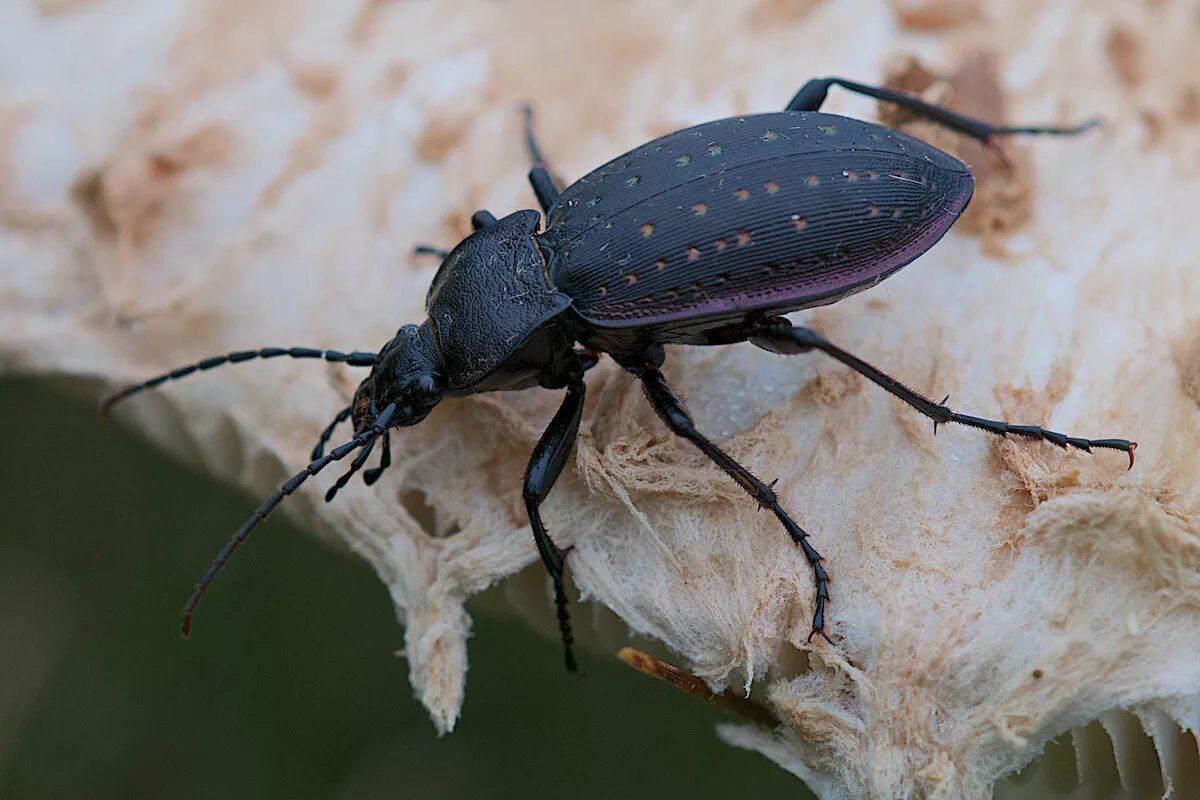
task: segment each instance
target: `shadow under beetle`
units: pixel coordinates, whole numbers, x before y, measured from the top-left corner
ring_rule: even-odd
[[[272,357],[314,358],[372,368],[349,404],[320,435],[309,466],[289,479],[244,522],[202,577],[183,609],[183,634],[204,591],[232,553],[270,512],[309,477],[357,450],[349,470],[326,492],[329,501],[365,463],[377,442],[382,442],[380,465],[363,473],[371,485],[390,464],[388,430],[421,422],[443,397],[538,386],[565,390],[565,398],[534,450],[524,477],[523,494],[538,551],[552,579],[567,668],[576,669],[563,577],[566,553],[550,539],[538,510],[564,467],[579,427],[585,396],[584,374],[604,352],[641,381],[647,399],[672,432],[689,440],[777,519],[811,564],[816,587],[811,636],[824,633],[829,577],[807,534],[780,505],[774,491],[698,431],[684,404],[663,379],[664,345],[722,345],[745,342],[785,356],[819,349],[867,378],[939,424],[955,422],[999,435],[1013,434],[1086,450],[1106,448],[1128,452],[1132,468],[1135,443],[1121,439],[1091,440],[957,413],[909,388],[805,327],[793,325],[781,314],[837,301],[875,285],[932,247],[959,217],[973,193],[974,179],[958,159],[894,129],[817,111],[833,85],[900,106],[962,134],[992,145],[994,136],[1017,134],[1077,134],[1091,127],[998,127],[884,88],[828,77],[805,84],[783,112],[727,118],[668,134],[619,157],[564,188],[553,177],[532,134],[531,113],[526,109],[526,139],[533,165],[528,177],[547,222],[531,209],[498,219],[485,210],[472,215],[473,233],[450,251],[419,247],[444,259],[427,295],[425,322],[404,326],[377,353],[271,348],[216,356],[135,385],[106,400],[104,407],[149,387],[223,364]],[[336,425],[352,418],[355,437],[325,454]]]

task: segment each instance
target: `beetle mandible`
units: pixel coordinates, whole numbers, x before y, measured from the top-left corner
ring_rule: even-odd
[[[320,436],[309,464],[258,507],[215,558],[183,608],[182,629],[187,637],[193,611],[210,582],[251,531],[288,495],[325,467],[357,451],[350,467],[325,494],[330,501],[382,442],[380,464],[362,475],[372,485],[390,464],[389,430],[421,422],[443,397],[536,387],[565,391],[565,398],[535,447],[524,476],[523,494],[538,553],[550,574],[567,669],[577,669],[563,580],[567,552],[550,539],[539,510],[565,465],[579,427],[585,396],[584,374],[604,352],[642,383],[646,397],[666,426],[693,444],[776,517],[813,569],[816,590],[811,634],[824,636],[829,576],[808,535],[781,506],[774,491],[697,430],[687,409],[662,374],[666,345],[722,345],[745,342],[784,356],[819,350],[844,364],[938,424],[954,422],[1002,436],[1012,434],[1081,449],[1106,448],[1127,452],[1131,468],[1135,443],[1122,439],[1082,439],[1043,429],[961,414],[918,393],[807,328],[790,323],[782,314],[834,302],[879,283],[932,247],[956,221],[972,196],[974,181],[965,164],[899,130],[818,111],[832,85],[894,104],[990,146],[998,136],[1017,134],[1078,135],[1095,121],[1072,127],[1000,127],[956,113],[907,94],[833,77],[807,82],[782,112],[721,119],[663,136],[613,160],[564,188],[553,176],[533,135],[531,111],[525,108],[525,139],[533,165],[528,177],[543,214],[525,209],[498,219],[485,210],[472,215],[472,233],[450,251],[418,247],[443,258],[426,299],[427,320],[404,326],[376,353],[297,348],[238,351],[185,366],[126,389],[105,401],[103,411],[132,394],[221,364],[276,357],[312,358],[370,368],[370,373]],[[351,418],[355,437],[325,453],[335,427]]]

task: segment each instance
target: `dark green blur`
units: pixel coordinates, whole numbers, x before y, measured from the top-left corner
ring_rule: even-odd
[[[599,655],[585,653],[586,680],[562,671],[558,646],[512,623],[476,616],[465,708],[456,733],[440,740],[408,686],[405,661],[392,655],[403,643],[387,594],[365,563],[321,545],[281,518],[272,518],[204,600],[190,643],[179,638],[179,608],[200,572],[257,501],[171,461],[115,423],[101,423],[92,401],[30,380],[0,380],[5,453],[0,473],[0,798],[491,798],[528,797],[605,798],[627,795],[705,798],[811,797],[799,782],[764,759],[720,744],[712,730],[722,714]]]

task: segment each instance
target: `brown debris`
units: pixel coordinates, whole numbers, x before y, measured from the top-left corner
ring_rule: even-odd
[[[935,96],[924,96],[927,90],[933,95],[944,95],[946,91],[944,83],[935,88],[934,84],[939,82],[939,77],[927,68],[915,57],[909,56],[897,60],[888,67],[882,84],[887,88],[922,96],[928,102],[939,102],[944,98]],[[881,102],[879,106],[878,117],[881,124],[899,128],[905,125],[922,119],[912,111],[890,104]]]
[[[1200,325],[1198,325],[1193,336],[1175,350],[1175,359],[1179,369],[1181,385],[1184,393],[1200,407]]]
[[[1195,124],[1200,121],[1200,90],[1195,86],[1189,86],[1181,93],[1176,110],[1176,116],[1181,123],[1190,124]]]
[[[203,127],[173,144],[146,152],[119,156],[105,166],[86,171],[77,178],[72,187],[72,197],[89,219],[97,235],[136,249],[144,245],[153,235],[155,226],[172,197],[181,176],[190,170],[215,167],[227,162],[232,154],[232,137],[224,127],[214,124]]]
[[[947,31],[982,19],[982,8],[980,0],[890,0],[890,4],[899,24],[902,28],[914,31],[927,32]]]
[[[441,163],[461,141],[468,127],[461,118],[434,115],[430,118],[415,141],[415,150],[418,158],[427,163]]]
[[[40,13],[48,16],[62,14],[67,14],[81,10],[93,5],[97,4],[98,0],[37,0],[37,8]]]
[[[393,4],[393,0],[366,0],[362,5],[351,26],[350,37],[355,44],[363,45],[368,43],[374,29],[378,27],[381,14],[383,13],[385,6]]]
[[[861,392],[864,384],[864,379],[854,371],[841,369],[834,372],[819,374],[801,388],[801,395],[810,398],[820,405],[831,406],[838,404],[847,397]]]
[[[752,26],[767,28],[777,28],[781,26],[795,25],[804,21],[810,16],[815,9],[821,5],[823,0],[762,0],[748,12],[746,19]]]
[[[1140,109],[1139,115],[1145,134],[1142,144],[1144,148],[1149,149],[1155,147],[1160,144],[1165,133],[1165,126],[1162,118],[1158,113],[1145,109]]]
[[[289,78],[296,89],[314,100],[323,100],[335,93],[339,87],[339,76],[336,68],[328,64],[301,64],[293,67],[289,72]]]
[[[743,697],[727,692],[718,694],[711,691],[703,680],[670,664],[662,661],[649,654],[630,647],[624,647],[616,654],[619,660],[642,673],[667,683],[679,690],[757,723],[773,726],[778,722],[769,710]]]
[[[295,141],[289,150],[283,167],[262,190],[258,201],[259,209],[273,208],[279,201],[287,189],[301,176],[317,168],[323,159],[326,147],[346,130],[349,120],[341,101],[337,100],[317,107],[306,128]]]
[[[1141,43],[1128,30],[1121,28],[1112,28],[1108,34],[1105,46],[1109,61],[1125,89],[1136,89],[1143,82],[1142,52]]]
[[[378,78],[376,88],[380,95],[387,97],[393,96],[401,90],[407,82],[412,72],[412,67],[407,63],[400,61],[394,61],[386,66]]]
[[[879,119],[883,124],[899,128],[955,155],[969,165],[976,180],[975,194],[957,227],[960,231],[980,236],[984,252],[994,257],[1004,257],[1004,240],[1027,225],[1032,217],[1032,186],[1029,174],[1029,158],[1024,146],[1010,139],[1001,142],[1007,161],[984,144],[957,134],[890,104],[880,103]],[[997,123],[1005,122],[1004,97],[994,60],[990,54],[978,53],[969,57],[950,75],[936,74],[911,57],[897,63],[887,73],[884,85],[921,96],[926,101],[947,106],[955,111]]]

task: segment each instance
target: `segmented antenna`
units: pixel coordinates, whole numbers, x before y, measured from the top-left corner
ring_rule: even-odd
[[[165,382],[182,378],[199,371],[205,371],[227,363],[238,363],[251,360],[284,357],[308,359],[317,359],[359,367],[374,366],[378,357],[375,353],[357,352],[344,353],[339,351],[297,347],[289,348],[268,347],[257,350],[236,351],[220,356],[216,356],[173,370],[127,388],[107,398],[101,406],[101,415],[106,417],[114,404],[132,395],[158,386]]]
[[[394,416],[397,407],[394,403],[384,408],[371,427],[358,434],[351,440],[335,448],[328,454],[311,462],[306,468],[289,478],[278,491],[262,503],[242,525],[219,553],[203,575],[185,604],[181,622],[182,633],[185,638],[189,637],[192,615],[202,596],[216,575],[236,550],[283,499],[302,485],[309,477],[317,474],[331,463],[339,460],[371,442],[384,433]]]

